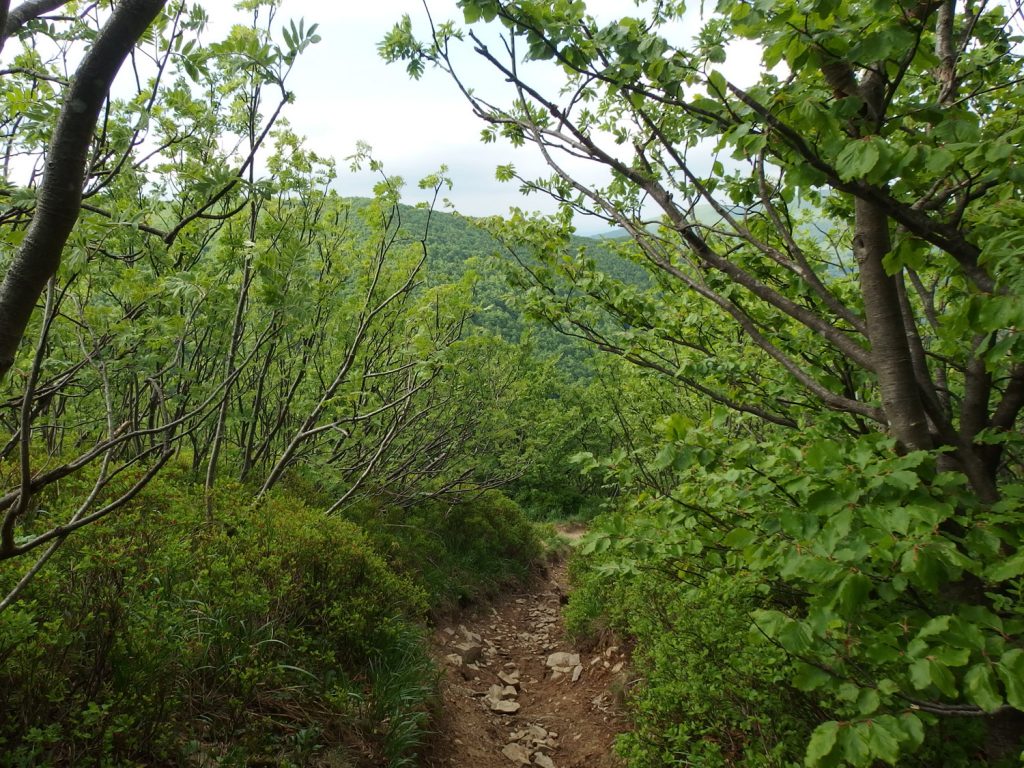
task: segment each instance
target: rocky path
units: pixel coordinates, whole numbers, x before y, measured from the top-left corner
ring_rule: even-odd
[[[551,566],[547,577],[520,591],[505,596],[494,605],[462,619],[463,623],[439,628],[434,637],[434,649],[445,670],[442,684],[443,714],[431,753],[423,763],[430,768],[513,768],[530,764],[542,768],[612,768],[619,764],[612,754],[614,735],[626,727],[617,705],[626,682],[627,660],[616,646],[583,651],[572,647],[564,635],[561,611],[566,579],[564,563]]]

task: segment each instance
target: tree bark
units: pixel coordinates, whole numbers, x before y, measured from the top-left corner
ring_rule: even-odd
[[[936,78],[940,86],[939,103],[945,106],[951,103],[957,95],[956,50],[954,39],[954,28],[956,8],[956,0],[943,0],[939,7],[936,19],[935,40],[935,53],[940,63],[935,72]]]
[[[50,144],[43,178],[39,187],[35,212],[22,243],[16,252],[0,287],[0,382],[13,365],[22,338],[38,299],[48,281],[58,270],[63,248],[79,216],[87,156],[99,113],[115,77],[128,54],[165,4],[167,0],[123,0],[114,10],[80,65],[66,94]]]
[[[2,8],[2,23],[0,23],[0,49],[8,38],[19,32],[21,28],[30,21],[54,10],[68,3],[70,0],[27,0],[11,10],[10,5],[10,0],[3,0],[0,4]]]
[[[855,229],[853,249],[860,268],[860,283],[873,359],[884,411],[894,437],[911,450],[928,449],[933,447],[926,414],[920,395],[900,304],[896,280],[885,271],[882,261],[890,249],[888,218],[882,210],[869,202],[855,198]]]
[[[4,43],[8,35],[6,32],[8,21],[10,17],[10,0],[0,0],[0,51],[2,51]]]

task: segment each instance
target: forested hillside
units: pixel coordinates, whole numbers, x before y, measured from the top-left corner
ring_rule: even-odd
[[[291,120],[295,65],[324,41],[316,19],[289,18],[287,0],[241,0],[228,25],[218,4],[167,0],[0,2],[0,270],[0,766],[615,766],[1017,766],[1024,760],[1024,342],[1022,12],[1014,3],[722,0],[715,8],[652,0],[615,6],[578,1],[470,0],[391,20],[380,32],[377,66],[401,64],[413,80],[442,80],[464,98],[488,145],[506,141],[510,158],[495,171],[514,197],[509,212],[474,218],[442,208],[455,179],[445,166],[417,181],[392,174],[365,144],[343,159],[316,152]],[[361,197],[342,196],[339,162],[377,180]],[[538,179],[517,165],[528,152],[551,174]],[[553,213],[525,212],[539,194]]]

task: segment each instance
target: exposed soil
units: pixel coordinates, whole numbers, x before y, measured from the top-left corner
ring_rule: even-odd
[[[574,648],[565,635],[561,610],[566,588],[565,563],[555,563],[531,584],[501,597],[498,601],[437,630],[433,639],[434,652],[445,671],[442,683],[442,715],[431,751],[422,764],[430,768],[513,768],[518,765],[534,765],[546,768],[613,768],[622,764],[612,753],[613,739],[626,725],[618,705],[626,682],[628,659],[625,652],[614,646],[584,650]]]

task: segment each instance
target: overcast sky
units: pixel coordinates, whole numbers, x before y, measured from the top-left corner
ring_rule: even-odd
[[[411,80],[401,64],[387,65],[377,54],[377,44],[405,12],[413,18],[416,28],[425,29],[425,12],[421,0],[375,0],[325,3],[319,0],[284,0],[278,19],[299,18],[318,23],[322,42],[306,50],[297,62],[287,85],[297,96],[286,115],[298,133],[307,136],[314,150],[337,158],[340,172],[337,187],[345,195],[368,195],[377,178],[368,172],[351,174],[342,159],[354,151],[358,140],[372,145],[374,157],[384,163],[386,173],[401,175],[407,182],[405,197],[412,201],[420,192],[414,185],[421,178],[446,164],[455,187],[445,194],[460,212],[470,215],[505,213],[511,205],[550,211],[551,203],[536,195],[524,200],[518,193],[518,184],[498,182],[494,177],[495,166],[512,161],[531,176],[544,174],[544,165],[529,148],[517,151],[506,144],[484,145],[480,140],[482,125],[452,81],[439,71],[429,71],[418,81]],[[431,12],[437,20],[462,18],[453,0],[431,0]]]
[[[287,85],[297,97],[285,114],[296,131],[307,137],[314,150],[338,159],[340,176],[336,187],[344,195],[368,195],[376,179],[367,172],[351,174],[342,159],[354,152],[358,140],[369,143],[389,174],[400,175],[408,182],[406,200],[415,200],[417,180],[447,164],[455,188],[447,195],[459,211],[469,215],[504,214],[511,206],[548,211],[554,207],[539,194],[523,199],[516,183],[499,183],[493,175],[496,165],[512,162],[529,178],[548,174],[534,148],[515,149],[506,144],[484,145],[480,140],[482,125],[456,87],[442,72],[428,70],[420,81],[411,81],[401,64],[388,65],[377,56],[377,43],[406,12],[420,31],[425,30],[426,18],[421,0],[334,0],[284,0],[277,21],[302,18],[318,24],[322,42],[306,50],[299,58]],[[502,88],[501,79],[491,76],[465,46],[464,65],[482,92]],[[601,17],[617,17],[638,12],[632,0],[590,0],[587,6]],[[434,20],[463,19],[453,0],[429,0]],[[730,57],[730,69],[744,66],[756,70],[756,52],[751,56]],[[605,228],[599,223],[577,222],[581,231]],[[580,167],[587,181],[598,182],[601,176]]]

